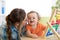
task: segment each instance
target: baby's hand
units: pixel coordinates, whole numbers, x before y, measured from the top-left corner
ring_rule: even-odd
[[[39,37],[35,34],[33,34],[32,38],[37,38]]]

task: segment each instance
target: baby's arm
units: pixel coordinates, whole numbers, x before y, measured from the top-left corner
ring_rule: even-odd
[[[28,37],[37,38],[39,37],[35,34],[32,34],[28,29],[26,33]]]

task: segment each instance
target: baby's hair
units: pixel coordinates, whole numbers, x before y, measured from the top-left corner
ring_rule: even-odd
[[[28,11],[27,17],[28,15],[28,14],[35,13],[37,14],[38,18],[38,20],[40,20],[40,16],[38,12],[34,11],[30,11],[29,13]]]

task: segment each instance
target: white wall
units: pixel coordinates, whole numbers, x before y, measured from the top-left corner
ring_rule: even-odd
[[[1,7],[2,5],[1,0],[0,1],[0,26],[2,22],[2,21],[1,12],[2,14]]]
[[[21,8],[25,9],[26,12],[29,12],[30,10],[34,10],[38,12],[41,16],[50,16],[51,14],[51,9],[52,5],[55,5],[55,1],[57,0],[6,0],[6,10],[5,15],[9,14],[12,9],[17,8]]]
[[[0,16],[1,14],[1,6],[2,4],[0,0],[0,2]]]
[[[2,14],[2,7],[6,8],[5,7],[5,4],[6,0],[0,0],[0,26],[4,20],[5,22],[5,14]],[[4,11],[5,11],[5,10],[4,9]]]

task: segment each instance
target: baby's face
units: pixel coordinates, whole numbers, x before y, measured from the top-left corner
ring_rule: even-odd
[[[31,13],[27,15],[28,20],[28,24],[32,25],[33,27],[33,25],[37,24],[38,21],[38,17],[36,13]]]

